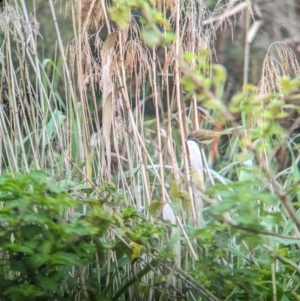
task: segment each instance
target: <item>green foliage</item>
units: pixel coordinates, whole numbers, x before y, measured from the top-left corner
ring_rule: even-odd
[[[104,212],[100,206],[96,206],[85,216],[77,218],[70,213],[79,206],[80,202],[71,198],[68,194],[57,189],[54,184],[50,184],[47,176],[40,172],[33,172],[26,176],[16,174],[0,178],[0,196],[2,204],[0,211],[1,228],[0,237],[1,244],[0,293],[5,300],[51,300],[55,299],[64,300],[69,300],[70,296],[64,291],[67,286],[74,296],[84,289],[93,290],[91,282],[83,283],[80,279],[80,274],[84,273],[83,269],[85,265],[95,266],[95,255],[104,256],[104,248],[99,238],[104,234],[112,220]],[[67,210],[65,219],[61,213]]]
[[[155,46],[166,45],[172,42],[176,39],[175,35],[168,31],[170,28],[170,24],[163,15],[155,6],[155,1],[136,0],[138,1],[121,1],[117,0],[113,2],[113,6],[109,8],[110,17],[117,24],[120,29],[125,29],[130,21],[131,15],[131,11],[135,12],[136,10],[139,14],[139,21],[142,26],[141,33],[142,38],[147,45],[151,47]],[[166,30],[163,34],[159,27],[159,26],[163,26]]]
[[[108,298],[115,300],[131,286],[136,284],[142,277],[150,272],[151,268],[147,266],[139,272],[140,277],[134,276],[131,280],[120,276],[126,265],[136,262],[146,252],[152,252],[158,247],[157,240],[164,241],[164,228],[161,223],[153,224],[146,217],[131,206],[123,208],[122,212],[110,215],[102,208],[104,199],[80,201],[73,198],[50,181],[47,175],[41,172],[32,172],[28,175],[17,174],[0,177],[0,199],[2,205],[0,209],[0,244],[1,263],[0,268],[0,297],[6,300],[72,300],[79,296],[83,296],[81,300],[104,300]],[[108,183],[100,189],[106,196],[106,204],[112,208],[117,205],[110,201],[115,197],[120,198],[113,185]],[[114,292],[112,284],[116,273],[125,281],[124,286],[120,286],[118,292]],[[109,252],[114,252],[116,259],[108,270],[106,266]],[[84,205],[91,206],[86,215],[72,214]],[[110,239],[108,234],[111,230],[116,235],[116,239]],[[173,257],[169,250],[168,258]],[[166,259],[162,254],[158,258]]]

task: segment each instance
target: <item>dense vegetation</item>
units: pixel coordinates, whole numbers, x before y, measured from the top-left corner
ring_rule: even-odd
[[[271,45],[263,62],[261,79],[256,87],[249,84],[249,60],[250,46],[261,23],[255,21],[259,10],[249,2],[217,1],[108,1],[88,0],[54,4],[51,0],[46,6],[52,17],[51,34],[55,32],[57,43],[53,45],[54,55],[46,58],[39,29],[39,16],[28,11],[27,2],[4,1],[1,10],[1,46],[0,171],[0,300],[206,300],[300,300],[299,253],[300,240],[299,193],[299,66],[296,55],[286,43],[278,42]],[[241,91],[228,92],[228,76],[225,67],[213,62],[214,37],[217,31],[234,21],[241,14],[246,19],[245,34],[244,62]],[[201,128],[218,130],[225,129],[231,133],[204,147],[186,138],[189,132]],[[66,45],[61,38],[62,22],[57,13],[63,9],[72,21],[73,30],[72,39]]]

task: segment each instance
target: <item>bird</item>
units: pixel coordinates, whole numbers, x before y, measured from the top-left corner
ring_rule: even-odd
[[[199,130],[195,130],[190,132],[187,137],[187,140],[191,140],[197,142],[201,146],[207,145],[211,143],[215,138],[218,138],[223,135],[228,135],[232,133],[229,131],[217,131],[201,129]]]

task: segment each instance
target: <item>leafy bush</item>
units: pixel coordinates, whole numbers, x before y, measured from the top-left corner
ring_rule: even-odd
[[[100,189],[107,198],[77,200],[59,189],[42,172],[32,172],[28,175],[15,174],[0,177],[0,198],[2,205],[0,212],[1,229],[0,236],[1,249],[0,283],[0,297],[4,300],[14,301],[23,300],[117,300],[122,297],[128,300],[141,300],[150,296],[152,290],[157,299],[166,294],[175,298],[186,292],[185,297],[188,301],[192,296],[208,300],[222,300],[234,293],[234,300],[247,300],[252,299],[269,300],[273,290],[272,281],[276,279],[278,296],[283,300],[293,300],[298,286],[284,280],[291,279],[297,283],[300,279],[295,272],[296,266],[293,262],[299,257],[299,252],[295,247],[298,241],[287,235],[292,224],[285,226],[282,214],[265,211],[264,206],[275,204],[277,199],[256,181],[237,182],[229,185],[214,185],[207,192],[211,195],[222,195],[223,201],[210,207],[201,229],[185,224],[181,234],[175,226],[158,218],[159,204],[155,203],[150,209],[152,215],[150,219],[131,206],[120,205],[112,202],[112,197],[120,198],[112,184]],[[220,223],[228,211],[240,223]],[[79,214],[79,209],[84,205],[90,207],[86,215]],[[270,231],[274,225],[280,225],[282,234]],[[178,258],[185,267],[186,272],[175,264]],[[271,243],[278,246],[277,251],[270,249],[270,238],[273,237]],[[193,261],[190,256],[192,250],[198,250]],[[128,268],[135,271],[132,275],[125,272]],[[180,285],[182,294],[175,287]],[[254,212],[261,210],[260,217]],[[276,270],[271,268],[276,261]],[[260,200],[259,207],[256,199]]]
[[[93,208],[85,217],[72,213],[83,203],[72,198],[66,193],[59,190],[54,184],[50,184],[45,174],[38,172],[31,172],[28,176],[17,175],[0,177],[0,197],[2,204],[0,211],[1,230],[0,234],[1,256],[0,283],[0,296],[5,300],[72,300],[78,294],[88,295],[85,291],[93,290],[93,282],[96,278],[95,271],[95,257],[97,253],[99,261],[103,261],[104,249],[99,238],[104,234],[112,220],[98,204],[94,203]],[[91,281],[85,282],[85,275],[92,273]]]

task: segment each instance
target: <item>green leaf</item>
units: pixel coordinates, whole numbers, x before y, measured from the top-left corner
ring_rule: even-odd
[[[161,37],[158,32],[151,28],[149,29],[144,29],[141,31],[141,35],[144,41],[148,46],[153,47],[158,46],[161,42]]]
[[[162,208],[164,204],[162,202],[155,200],[153,201],[152,201],[149,207],[149,212],[152,217],[156,217],[159,212]]]
[[[168,44],[175,41],[177,38],[178,37],[174,34],[170,33],[165,33],[164,36],[164,42]]]
[[[214,64],[213,67],[214,75],[218,81],[219,82],[221,83],[225,82],[225,81],[227,77],[227,72],[224,66],[219,64]]]
[[[149,292],[150,287],[147,285],[145,285],[141,283],[139,283],[138,288],[139,293],[145,294]]]
[[[20,230],[21,234],[23,238],[28,240],[33,238],[35,236],[42,233],[43,232],[43,228],[42,230],[41,226],[32,224],[33,225],[26,225],[21,227]]]
[[[76,255],[70,253],[62,252],[59,252],[55,253],[49,257],[49,262],[55,265],[72,266],[72,265],[79,266],[80,264],[80,262],[76,256]]]
[[[50,143],[55,136],[60,133],[61,128],[64,123],[66,119],[66,116],[60,111],[55,109],[52,113],[51,116],[51,117],[46,126],[47,143]]]
[[[34,285],[26,283],[17,286],[9,287],[4,294],[13,300],[13,301],[36,300],[37,297],[47,296],[47,294],[41,290],[41,289]]]
[[[108,9],[111,19],[117,24],[120,29],[124,29],[127,27],[130,20],[130,12],[128,8],[120,6],[119,7],[115,6],[113,6]]]
[[[214,237],[216,241],[216,245],[221,249],[222,249],[226,248],[229,243],[230,239],[229,235],[227,235],[229,234],[223,231],[222,232],[220,231],[216,231],[215,235],[214,236]]]
[[[178,189],[178,183],[175,181],[171,181],[171,185],[170,192],[171,196],[175,198],[179,198],[181,197],[181,193]]]
[[[214,205],[210,208],[212,214],[217,215],[221,215],[226,212],[236,207],[236,201],[228,198],[228,199],[221,201]]]
[[[290,238],[291,239],[287,238],[284,238],[275,236],[274,239],[273,237],[275,243],[281,244],[286,246],[291,245],[299,245],[300,241],[300,239],[294,238],[296,239]]]
[[[141,252],[144,248],[143,245],[141,245],[133,241],[132,242],[131,240],[130,245],[132,248],[131,260],[132,262],[139,258],[141,254]]]
[[[58,290],[61,284],[64,277],[63,273],[62,273],[59,271],[55,271],[50,273],[46,276],[40,274],[38,278],[38,281],[39,285],[43,290],[48,291],[54,291]]]

